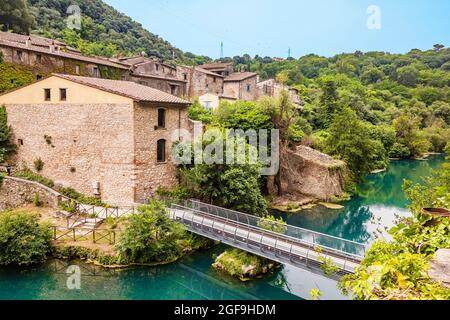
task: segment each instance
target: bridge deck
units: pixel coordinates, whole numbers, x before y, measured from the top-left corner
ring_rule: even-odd
[[[186,225],[190,231],[212,239],[221,241],[229,245],[278,262],[292,265],[319,269],[322,264],[324,258],[328,259],[335,265],[341,269],[340,274],[353,273],[360,263],[361,257],[330,248],[323,247],[281,234],[248,225],[218,216],[190,208],[174,205],[170,210],[171,218]]]

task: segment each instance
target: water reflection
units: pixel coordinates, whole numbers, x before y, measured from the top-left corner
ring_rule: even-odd
[[[445,157],[441,155],[433,155],[426,161],[415,161],[411,160],[401,161],[393,161],[386,172],[368,176],[363,183],[358,186],[357,194],[349,201],[342,203],[345,208],[338,210],[328,209],[322,206],[318,206],[312,209],[303,211],[297,214],[276,213],[284,218],[289,224],[361,243],[370,243],[374,238],[375,230],[383,231],[384,236],[388,237],[385,227],[390,228],[394,225],[396,215],[407,216],[411,214],[407,208],[408,202],[402,188],[404,180],[409,179],[416,183],[424,182],[425,177],[430,175],[433,170],[437,170],[445,161]]]

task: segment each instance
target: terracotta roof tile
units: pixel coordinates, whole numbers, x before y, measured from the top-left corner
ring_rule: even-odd
[[[0,45],[32,51],[50,55],[63,57],[65,58],[72,59],[80,61],[102,65],[109,66],[126,70],[129,69],[124,65],[112,62],[108,60],[97,57],[90,57],[84,56],[80,54],[73,53],[57,50],[51,51],[47,48],[41,46],[31,45],[28,46],[25,44],[18,42],[6,40],[0,38]]]
[[[105,91],[127,97],[139,102],[152,102],[159,103],[178,104],[187,105],[191,103],[175,96],[153,88],[128,81],[112,80],[76,76],[59,74],[53,74],[55,76],[84,85],[96,88]]]
[[[256,77],[257,75],[256,73],[250,72],[242,72],[240,73],[234,73],[227,77],[225,79],[226,82],[242,81],[252,77]]]

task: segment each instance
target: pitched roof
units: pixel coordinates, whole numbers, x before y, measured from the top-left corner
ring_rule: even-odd
[[[127,97],[139,102],[147,102],[162,103],[186,105],[191,104],[187,101],[172,95],[153,88],[128,81],[114,80],[110,80],[98,78],[93,78],[60,74],[53,74],[54,76],[80,84],[88,86],[115,94]]]
[[[32,45],[41,46],[48,46],[53,44],[65,46],[67,45],[63,42],[56,40],[50,39],[35,35],[25,35],[9,32],[0,32],[0,39],[25,44],[27,40],[31,39],[31,43]]]
[[[101,58],[97,57],[89,57],[79,54],[57,50],[50,51],[48,47],[39,46],[31,44],[27,46],[26,44],[19,42],[5,40],[0,37],[0,45],[27,50],[60,57],[91,63],[113,67],[128,70],[128,68],[124,65],[112,62],[106,59]]]
[[[201,68],[206,69],[216,69],[227,68],[233,65],[232,63],[210,63],[208,64],[204,64],[200,66]]]
[[[212,72],[208,70],[204,69],[200,66],[199,67],[195,67],[195,70],[206,74],[211,75],[215,77],[223,78],[223,76],[219,74]]]
[[[233,82],[242,81],[252,77],[256,77],[257,75],[256,73],[250,72],[242,72],[240,73],[234,73],[227,77],[226,77],[224,81],[229,82]]]

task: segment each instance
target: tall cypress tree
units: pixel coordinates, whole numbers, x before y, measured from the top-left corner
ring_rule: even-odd
[[[8,125],[7,120],[7,114],[6,107],[4,106],[0,106],[0,163],[4,162],[5,160],[6,155],[7,155],[15,150],[15,146],[10,142],[11,133],[11,129]]]

